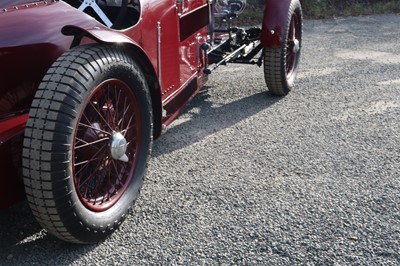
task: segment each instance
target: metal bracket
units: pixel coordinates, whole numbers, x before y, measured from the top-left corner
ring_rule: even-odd
[[[111,27],[113,24],[108,18],[98,5],[95,0],[84,0],[80,6],[79,6],[78,10],[82,11],[86,9],[87,7],[91,7],[105,24],[107,27],[111,28]]]

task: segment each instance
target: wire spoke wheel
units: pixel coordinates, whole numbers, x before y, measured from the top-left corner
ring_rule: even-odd
[[[301,6],[299,0],[292,0],[290,6],[285,27],[283,31],[282,46],[279,48],[272,48],[266,47],[263,52],[264,66],[264,76],[269,92],[274,95],[280,96],[284,96],[288,94],[294,85],[295,80],[297,75],[299,62],[301,53],[302,35],[302,19],[303,21]]]
[[[114,205],[124,193],[131,181],[137,161],[136,153],[139,149],[140,119],[139,109],[136,98],[129,86],[119,80],[107,80],[95,88],[85,105],[75,132],[75,141],[73,151],[73,163],[74,181],[80,201],[89,209],[95,211],[103,211]]]
[[[299,19],[296,13],[293,13],[293,14],[290,21],[289,27],[289,31],[287,40],[286,51],[286,75],[289,80],[290,77],[294,72],[297,65],[297,61],[299,58],[300,43],[299,40],[301,38],[300,33]]]
[[[91,243],[103,240],[116,230],[130,211],[140,192],[152,143],[152,109],[149,89],[144,75],[136,62],[121,50],[105,45],[98,44],[78,47],[70,50],[60,57],[49,70],[39,87],[31,108],[25,134],[23,153],[24,158],[24,183],[29,204],[38,222],[50,233],[63,240],[78,243]]]

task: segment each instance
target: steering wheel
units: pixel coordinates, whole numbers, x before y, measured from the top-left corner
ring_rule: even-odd
[[[93,10],[99,17],[106,26],[110,28],[118,28],[118,27],[122,22],[126,14],[128,4],[128,0],[83,0],[81,4],[78,8],[78,10],[83,11],[90,6]],[[98,3],[101,3],[101,6],[110,7],[118,7],[119,9],[118,13],[113,22],[110,19],[104,12]]]

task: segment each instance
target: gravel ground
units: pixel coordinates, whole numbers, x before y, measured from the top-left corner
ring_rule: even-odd
[[[285,98],[272,97],[265,92],[262,70],[252,66],[232,65],[220,68],[211,78],[204,89],[172,125],[167,133],[155,142],[145,185],[133,213],[110,239],[97,245],[81,246],[64,243],[48,235],[36,223],[25,202],[1,212],[0,227],[0,265],[7,265],[121,265],[167,265],[171,264],[202,265],[400,265],[400,183],[399,179],[400,159],[400,54],[400,15],[384,15],[319,21],[305,21],[304,45],[300,72],[296,88]]]

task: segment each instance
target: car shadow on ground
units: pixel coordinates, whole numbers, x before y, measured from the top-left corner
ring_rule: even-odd
[[[33,216],[26,200],[22,200],[22,201],[16,204],[11,207],[4,210],[0,210],[0,229],[1,227],[0,235],[0,250],[4,250],[4,249],[17,244],[24,240],[26,238],[40,231],[41,229],[39,225],[36,221]]]
[[[172,124],[169,131],[160,138],[160,140],[155,142],[152,156],[157,156],[170,153],[200,141],[208,136],[231,126],[243,120],[248,118],[278,102],[281,98],[273,96],[264,91],[224,104],[216,104],[210,100],[210,93],[213,88],[209,87],[205,87],[195,97],[182,113],[186,118],[178,117],[177,122]],[[72,254],[70,261],[64,263],[73,263],[75,259],[95,248],[102,243],[91,245],[79,245],[67,243],[59,240],[46,232],[36,221],[29,208],[27,201],[24,200],[5,210],[0,210],[0,265],[7,264],[17,261],[23,260],[24,256],[28,256],[33,253],[38,254],[36,257],[45,260],[46,256],[51,255],[53,261],[67,252]],[[42,264],[38,260],[37,263]]]
[[[168,154],[200,141],[209,136],[215,133],[230,127],[248,118],[273,105],[282,99],[282,97],[273,96],[264,90],[255,94],[225,104],[217,105],[209,99],[210,93],[214,88],[210,87],[204,87],[195,97],[183,111],[181,117],[178,117],[170,126],[167,132],[160,137],[154,144],[153,151],[151,156],[156,157],[161,155]]]
[[[33,264],[37,263],[40,265],[44,262],[48,261],[50,254],[52,259],[62,256],[66,252],[70,252],[74,255],[69,262],[65,261],[65,263],[71,263],[82,254],[82,255],[95,248],[99,244],[91,245],[80,245],[68,243],[59,240],[46,232],[36,221],[28,205],[27,200],[22,200],[22,201],[5,210],[0,210],[0,265],[6,265],[14,263],[16,261],[24,261],[23,258],[33,253],[37,254],[38,261],[31,263]]]

